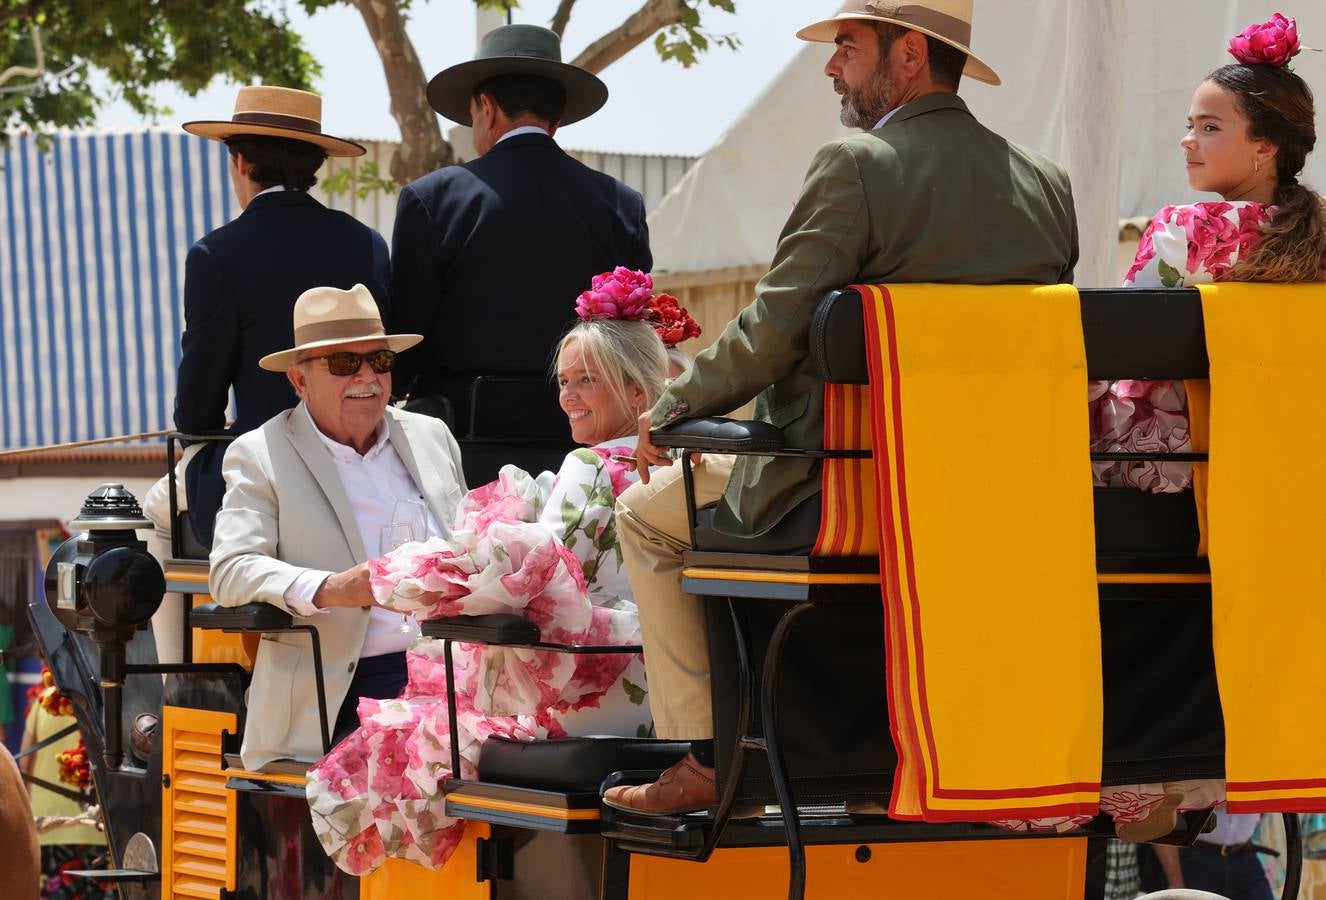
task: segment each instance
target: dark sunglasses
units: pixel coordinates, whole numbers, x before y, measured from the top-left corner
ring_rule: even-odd
[[[363,363],[367,362],[374,373],[384,374],[392,371],[397,354],[389,349],[380,349],[363,353],[344,351],[332,353],[325,356],[308,358],[304,361],[325,360],[330,374],[343,377],[355,375],[360,369]]]

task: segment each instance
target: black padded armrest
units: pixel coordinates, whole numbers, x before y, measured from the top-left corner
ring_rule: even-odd
[[[768,422],[736,420],[718,417],[707,417],[688,420],[651,432],[651,439],[657,446],[690,450],[720,452],[754,452],[782,450],[786,445],[782,431]]]
[[[495,645],[522,645],[535,644],[541,642],[541,633],[535,622],[515,614],[491,614],[474,616],[453,616],[431,619],[421,623],[421,631],[424,637],[471,643]]]
[[[251,603],[233,607],[222,606],[213,601],[190,610],[189,622],[194,627],[235,632],[268,632],[285,630],[293,626],[293,617],[287,612],[267,603]]]

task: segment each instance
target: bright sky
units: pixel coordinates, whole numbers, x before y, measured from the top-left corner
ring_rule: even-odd
[[[567,147],[619,152],[697,155],[703,153],[792,57],[801,44],[793,35],[799,27],[834,13],[840,0],[736,0],[736,15],[705,9],[704,25],[710,32],[735,33],[743,43],[736,52],[714,48],[690,69],[661,61],[648,41],[600,74],[612,94],[606,107],[591,118],[559,131],[559,140]],[[389,110],[388,91],[380,63],[358,11],[342,4],[308,17],[296,3],[290,3],[289,16],[324,69],[317,88],[324,96],[324,131],[360,139],[397,139],[400,135]],[[474,57],[476,14],[471,0],[415,0],[408,30],[428,77],[449,65]],[[174,89],[163,89],[156,96],[174,112],[157,123],[147,123],[122,101],[104,107],[97,124],[104,127],[132,127],[147,124],[172,125],[193,119],[230,118],[236,87],[219,81],[193,99]],[[569,61],[586,45],[621,22],[643,0],[579,0],[567,31],[563,57]],[[547,25],[556,6],[556,0],[524,0],[513,22]],[[826,77],[825,103],[837,104]],[[444,135],[452,124],[443,120]]]

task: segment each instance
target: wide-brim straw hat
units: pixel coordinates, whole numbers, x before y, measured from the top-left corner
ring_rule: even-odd
[[[322,96],[310,92],[287,88],[258,85],[241,87],[231,120],[200,120],[183,123],[184,131],[209,139],[223,141],[239,136],[265,136],[287,138],[314,144],[333,157],[353,157],[363,155],[366,149],[355,142],[325,134],[321,130]]]
[[[562,62],[560,37],[551,30],[536,25],[515,24],[495,28],[482,38],[476,59],[446,68],[432,78],[427,89],[428,102],[438,113],[459,124],[471,126],[470,102],[475,88],[483,81],[499,75],[522,74],[546,77],[562,85],[566,93],[565,111],[557,124],[567,125],[590,116],[606,103],[609,89],[598,77],[581,68]]]
[[[293,319],[295,344],[293,348],[264,356],[259,361],[260,367],[268,371],[283,372],[295,363],[299,354],[317,348],[369,340],[385,340],[389,349],[399,352],[414,346],[424,339],[419,334],[386,334],[377,305],[370,291],[360,283],[348,290],[326,287],[311,288],[300,295],[294,306]]]
[[[991,67],[975,55],[970,48],[972,25],[973,0],[930,0],[923,4],[899,4],[870,0],[849,0],[834,17],[810,25],[797,32],[797,37],[805,41],[833,43],[837,35],[839,24],[845,20],[862,20],[891,23],[928,35],[962,51],[968,56],[963,75],[993,85],[1001,85],[1001,79]]]

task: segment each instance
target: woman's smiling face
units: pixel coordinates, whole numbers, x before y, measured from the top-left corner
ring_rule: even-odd
[[[557,371],[560,405],[568,416],[573,438],[578,444],[593,445],[634,433],[637,413],[617,398],[602,377],[594,360],[581,349],[581,340],[573,337],[567,341],[558,358]],[[628,386],[628,390],[639,392],[634,386]]]

